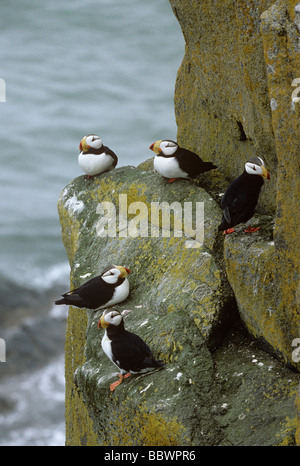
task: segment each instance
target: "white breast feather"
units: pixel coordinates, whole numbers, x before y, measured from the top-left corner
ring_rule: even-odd
[[[78,163],[81,169],[87,174],[91,175],[91,176],[105,172],[113,169],[113,158],[105,153],[99,154],[92,154],[80,152],[78,159]]]
[[[107,357],[113,362],[112,352],[111,345],[111,340],[108,338],[106,330],[105,329],[105,333],[102,339],[101,346],[102,344],[102,348]]]
[[[115,304],[119,303],[123,301],[128,297],[129,291],[129,282],[126,278],[122,284],[115,288],[114,294],[113,295],[110,301],[105,304],[105,307],[111,306]]]
[[[158,173],[164,177],[169,178],[187,178],[187,173],[182,170],[181,169],[175,157],[170,157],[166,158],[161,156],[155,156],[154,161],[154,168]]]
[[[115,364],[118,369],[120,370],[121,374],[125,374],[126,372],[126,371],[120,368],[118,364],[119,364],[119,361],[114,362],[113,357],[111,345],[111,341],[108,336],[107,333],[106,329],[102,340],[101,344],[103,351],[113,364]]]

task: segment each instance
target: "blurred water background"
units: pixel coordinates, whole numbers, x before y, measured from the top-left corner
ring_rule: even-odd
[[[125,0],[75,0],[71,2],[31,0],[11,0],[1,3],[0,28],[0,77],[6,82],[6,102],[0,102],[1,169],[0,174],[0,238],[1,250],[0,273],[0,337],[6,341],[6,362],[0,362],[0,445],[16,445],[40,446],[65,445],[64,414],[64,342],[67,309],[53,308],[53,302],[69,285],[69,267],[62,241],[56,206],[58,198],[65,185],[81,173],[77,163],[79,141],[85,134],[96,133],[118,154],[120,166],[137,165],[153,155],[148,148],[151,143],[160,138],[176,139],[176,129],[173,101],[175,80],[184,52],[184,41],[177,21],[173,14],[168,0]]]

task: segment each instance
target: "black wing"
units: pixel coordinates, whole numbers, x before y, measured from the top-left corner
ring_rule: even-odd
[[[186,149],[180,148],[176,153],[176,157],[178,158],[181,168],[192,178],[200,174],[213,169],[218,168],[211,162],[206,162],[201,159],[198,155]]]
[[[223,212],[223,216],[221,224],[219,226],[219,230],[223,230],[238,225],[238,224],[247,222],[254,214],[263,180],[251,175],[253,178],[251,179],[243,174],[233,181],[227,189],[222,200],[221,205]],[[255,184],[252,182],[255,181]]]
[[[118,364],[119,367],[127,371],[139,372],[140,371],[147,368],[153,368],[162,366],[164,364],[160,361],[155,359],[150,349],[146,343],[137,335],[126,330],[124,334],[121,339],[120,337],[112,341],[112,349],[113,353],[119,355]]]
[[[73,305],[81,308],[85,307],[91,309],[96,309],[104,304],[110,300],[113,295],[114,291],[114,286],[106,283],[98,276],[88,281],[79,287],[68,292],[62,295],[63,299],[56,301],[55,304],[62,304]]]

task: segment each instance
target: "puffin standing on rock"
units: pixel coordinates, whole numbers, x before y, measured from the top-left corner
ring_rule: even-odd
[[[132,272],[126,267],[113,265],[106,268],[100,275],[89,280],[82,285],[75,289],[67,292],[62,295],[64,297],[59,300],[55,301],[55,305],[71,305],[80,308],[85,308],[95,310],[105,307],[110,307],[123,301],[129,296],[129,282],[127,276]]]
[[[260,157],[253,156],[246,162],[244,172],[230,184],[226,191],[222,200],[221,205],[223,212],[222,221],[218,228],[221,232],[223,229],[223,235],[229,234],[235,231],[233,227],[241,223],[245,223],[253,217],[258,201],[261,189],[264,182],[263,178],[270,179],[270,175],[266,169],[263,161]],[[252,233],[260,229],[262,227],[249,227],[243,231],[247,233]]]
[[[112,150],[105,146],[103,146],[103,143],[100,137],[96,135],[91,134],[83,137],[81,141],[79,146],[80,152],[78,158],[78,163],[81,169],[86,173],[88,178],[106,172],[112,171],[116,166],[118,162],[118,157]]]
[[[164,367],[164,363],[160,360],[156,360],[147,344],[137,335],[126,330],[124,326],[123,316],[132,311],[126,309],[121,313],[114,309],[109,310],[105,310],[98,323],[98,328],[105,329],[105,333],[102,340],[102,349],[109,359],[117,366],[120,371],[119,378],[120,379],[110,385],[110,391],[112,391],[128,377],[132,374],[140,374]]]
[[[154,169],[163,177],[168,178],[168,182],[172,182],[179,178],[194,178],[200,174],[218,168],[211,162],[205,162],[195,153],[181,147],[175,142],[171,140],[158,140],[149,147],[156,155],[154,159]]]

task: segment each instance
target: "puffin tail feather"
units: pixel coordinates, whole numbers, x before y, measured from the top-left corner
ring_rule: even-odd
[[[206,172],[204,171],[209,171],[213,169],[217,169],[218,167],[211,162],[203,162],[203,166],[204,170],[202,171]]]
[[[55,301],[55,302],[56,305],[69,304],[67,303],[65,298],[61,298],[61,299]]]

